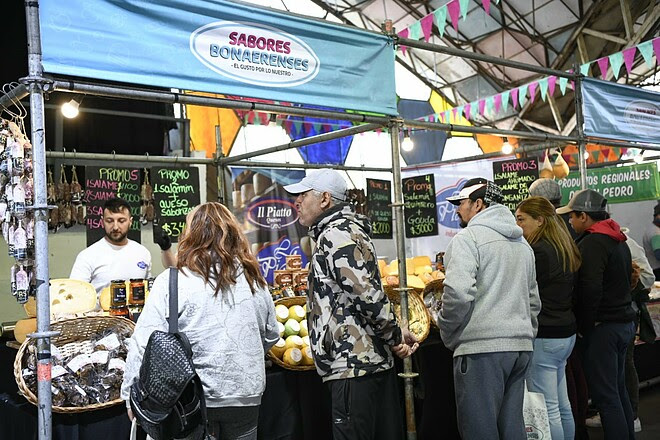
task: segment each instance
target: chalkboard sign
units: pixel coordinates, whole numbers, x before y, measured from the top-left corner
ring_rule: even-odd
[[[154,240],[158,240],[164,231],[170,236],[173,242],[177,241],[183,230],[187,214],[196,206],[200,204],[200,193],[199,170],[195,167],[188,168],[152,168],[150,176],[153,189],[155,204],[155,214],[158,221],[154,223]]]
[[[405,234],[407,238],[411,238],[429,236],[434,236],[438,234],[438,226],[434,177],[432,174],[413,177],[403,180],[404,213],[405,221]]]
[[[371,179],[366,179],[367,185],[367,213],[372,225],[372,238],[377,239],[391,239],[393,235],[392,230],[392,209],[389,205],[391,204],[391,181]]]
[[[140,194],[141,178],[139,169],[85,166],[85,197],[87,218],[86,223],[87,228],[86,233],[87,247],[105,236],[102,216],[104,203],[109,199],[116,198],[122,198],[127,201],[130,206],[133,220],[128,233],[128,238],[137,242],[141,240],[140,227]]]
[[[529,197],[528,187],[539,177],[538,163],[536,158],[524,158],[521,159],[493,162],[493,167],[494,183],[500,187],[504,196],[503,205],[507,206],[511,211],[515,211],[518,204],[523,200]]]

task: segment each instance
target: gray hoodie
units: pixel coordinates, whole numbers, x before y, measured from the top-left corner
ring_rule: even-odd
[[[505,206],[496,204],[475,215],[469,222],[467,227],[458,233],[449,244],[445,254],[446,276],[439,325],[443,342],[456,356],[469,354],[510,351],[532,351],[537,328],[537,316],[540,310],[540,300],[536,280],[534,252],[522,236],[522,229],[516,225],[514,216]]]

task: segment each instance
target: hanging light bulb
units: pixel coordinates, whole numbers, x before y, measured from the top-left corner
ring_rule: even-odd
[[[77,117],[79,113],[79,102],[72,98],[69,102],[64,103],[61,107],[61,111],[64,117],[71,119]]]
[[[583,155],[585,162],[587,159],[588,161],[590,157],[590,153],[587,151],[585,151]]]
[[[402,150],[407,152],[412,151],[414,147],[414,143],[410,137],[407,129],[405,132],[404,130],[404,137],[402,142],[401,145]]]
[[[644,161],[644,157],[643,156],[644,150],[640,150],[638,154],[634,156],[633,160],[634,160],[635,163],[640,164]]]
[[[505,154],[508,155],[512,153],[513,151],[513,147],[509,142],[507,138],[505,136],[501,151]]]
[[[276,127],[277,125],[277,115],[271,112],[268,125],[270,127]]]

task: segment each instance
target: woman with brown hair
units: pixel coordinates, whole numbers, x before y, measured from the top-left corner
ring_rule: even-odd
[[[273,302],[255,258],[250,251],[249,243],[231,212],[220,203],[210,202],[196,208],[188,214],[185,230],[180,240],[177,257],[178,281],[178,314],[179,330],[186,335],[192,346],[195,369],[202,382],[207,406],[210,431],[218,439],[256,439],[259,407],[266,381],[264,355],[279,338]],[[169,270],[157,277],[131,339],[122,388],[122,398],[129,404],[129,389],[138,373],[149,337],[154,330],[167,331],[169,308]]]
[[[519,204],[516,213],[517,224],[523,229],[523,235],[534,251],[536,262],[536,273],[541,301],[541,311],[538,317],[539,326],[530,369],[531,380],[528,384],[529,390],[543,393],[545,397],[551,432],[553,440],[573,439],[575,435],[575,425],[568,396],[565,371],[566,362],[575,344],[576,332],[576,320],[573,310],[573,294],[574,274],[579,269],[581,262],[580,254],[563,221],[556,213],[553,205],[545,198],[536,196],[528,198]]]

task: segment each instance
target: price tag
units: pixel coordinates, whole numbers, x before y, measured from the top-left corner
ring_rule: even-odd
[[[184,168],[152,168],[151,175],[155,203],[156,215],[158,222],[154,224],[154,239],[161,237],[163,232],[167,233],[173,242],[177,242],[184,229],[187,214],[196,206],[200,204],[199,186],[200,186],[198,169],[194,167]]]
[[[529,187],[539,176],[538,163],[536,158],[525,158],[505,161],[493,162],[493,167],[494,183],[502,189],[503,199],[503,205],[507,206],[511,211],[515,210],[520,202],[529,197]]]
[[[370,219],[372,227],[372,238],[379,239],[389,239],[393,237],[392,228],[392,209],[389,205],[391,204],[391,181],[372,179],[367,179],[367,213]]]

